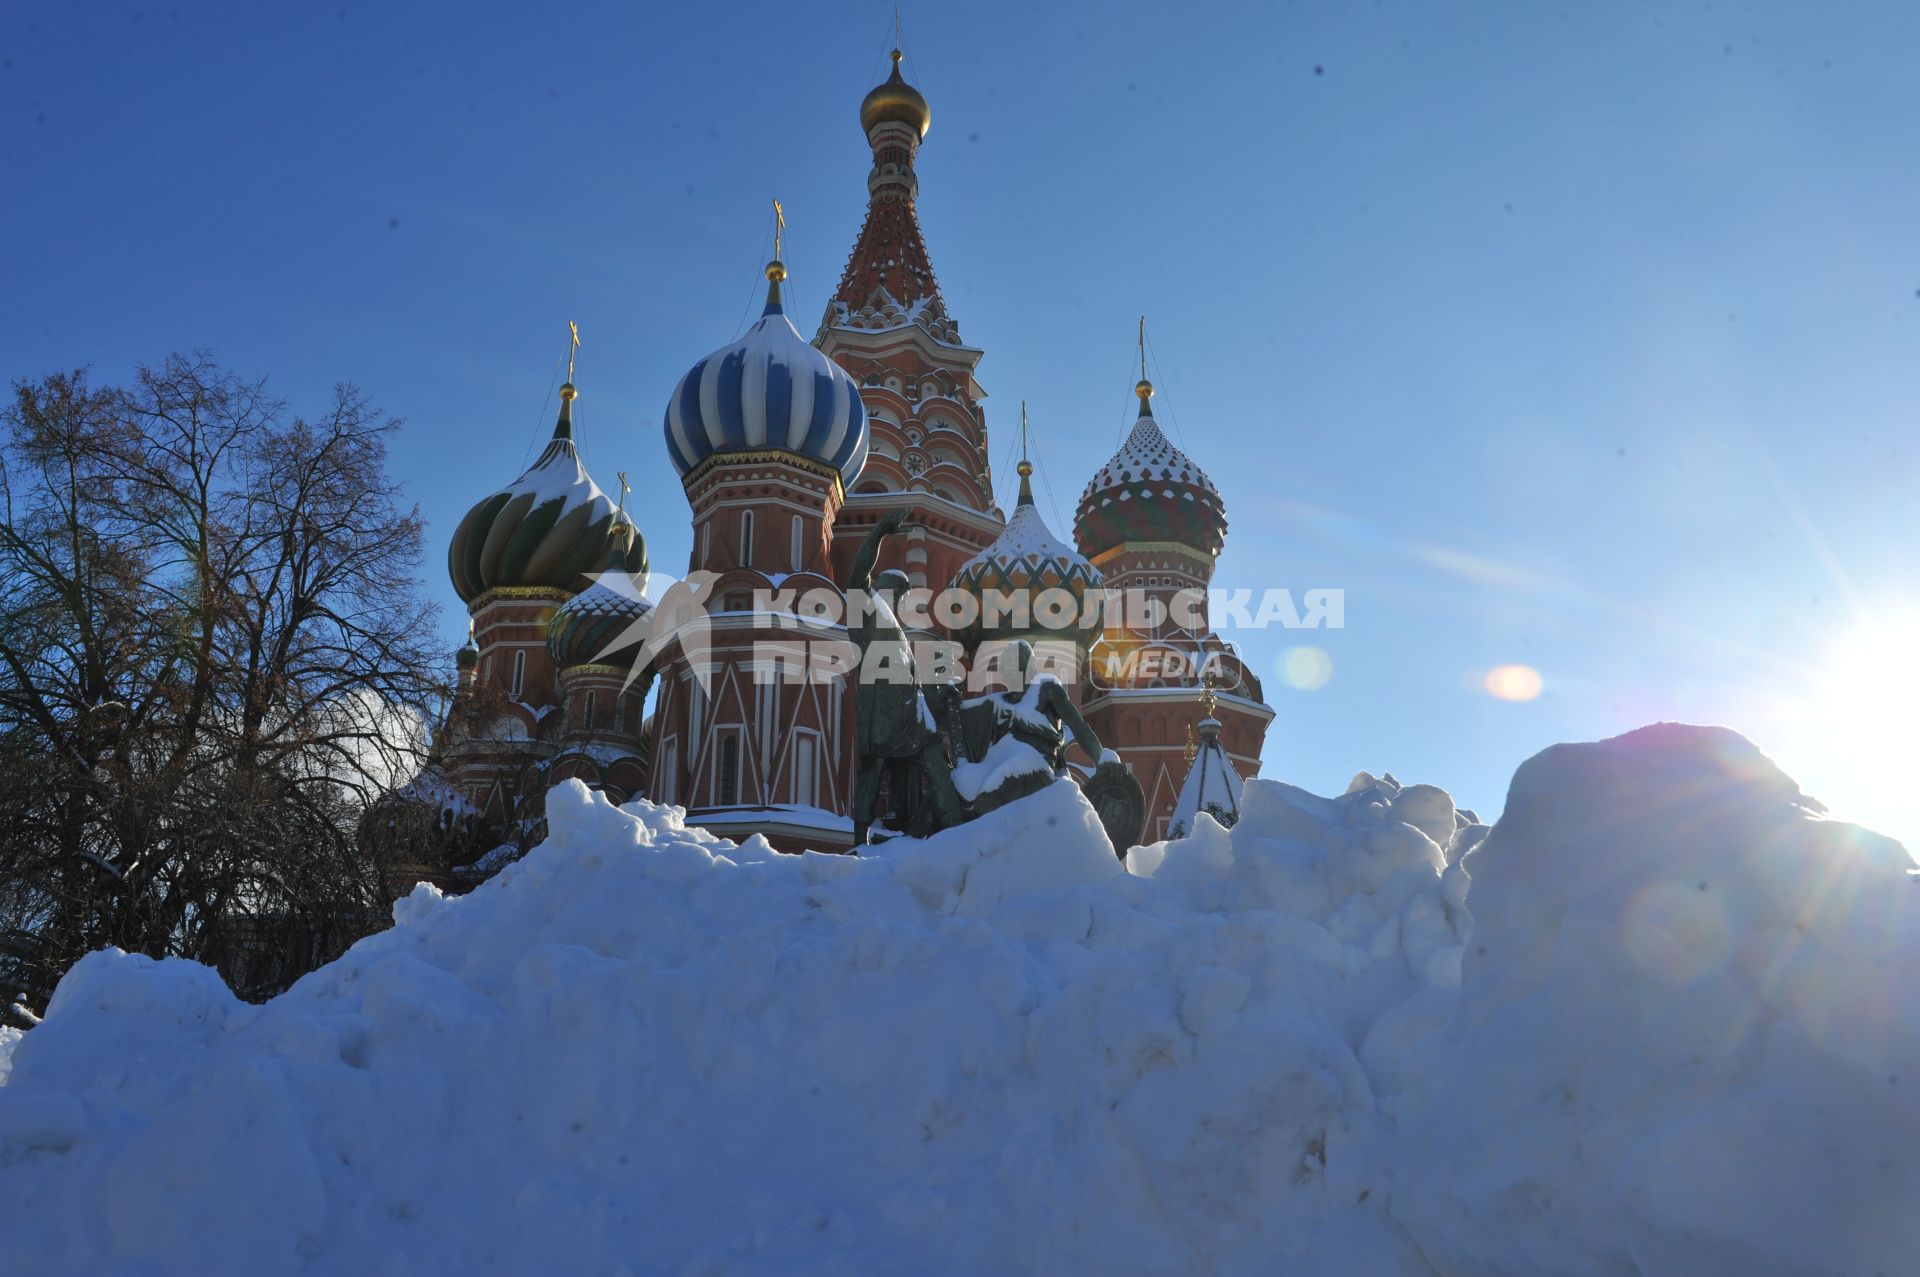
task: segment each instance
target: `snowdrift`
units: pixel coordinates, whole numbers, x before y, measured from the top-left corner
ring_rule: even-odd
[[[1240,824],[1113,858],[1091,810],[1067,782],[925,842],[893,842],[871,857],[787,856],[686,829],[673,808],[614,808],[573,782],[549,796],[550,841],[466,898],[417,890],[396,907],[396,924],[262,1008],[237,1003],[205,968],[100,952],[73,969],[40,1029],[0,1038],[0,1266],[9,1273],[1182,1274],[1906,1273],[1915,1269],[1920,1010],[1900,977],[1920,959],[1920,919],[1909,858],[1894,844],[1827,819],[1745,741],[1723,730],[1664,727],[1540,754],[1517,774],[1505,818],[1489,835],[1437,789],[1363,776],[1338,799],[1254,781]]]

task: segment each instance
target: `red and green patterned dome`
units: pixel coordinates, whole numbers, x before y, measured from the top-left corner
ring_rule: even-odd
[[[614,521],[633,523],[586,473],[573,438],[571,412],[575,389],[570,382],[561,388],[561,410],[552,438],[533,465],[513,483],[476,504],[459,523],[449,547],[448,569],[456,592],[468,604],[492,589],[542,587],[572,592],[586,587],[587,575],[600,566]],[[644,574],[648,568],[644,542],[634,528],[627,554],[628,571]]]
[[[1152,384],[1143,379],[1135,389],[1140,398],[1140,416],[1124,444],[1085,487],[1076,513],[1075,533],[1080,552],[1094,559],[1124,544],[1172,543],[1216,557],[1223,545],[1227,524],[1222,496],[1207,475],[1164,435],[1151,413]]]
[[[1044,523],[1034,503],[1030,479],[1032,466],[1025,459],[1019,463],[1020,487],[1017,506],[1000,537],[958,569],[951,585],[972,595],[979,605],[974,622],[955,636],[970,647],[985,641],[1069,641],[1084,649],[1102,631],[1097,602],[1104,581],[1096,568],[1083,556],[1056,538]],[[989,591],[1025,602],[1026,622],[1022,625],[1016,616],[987,615]]]

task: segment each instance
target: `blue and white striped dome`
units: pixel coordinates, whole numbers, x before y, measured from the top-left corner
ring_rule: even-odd
[[[741,339],[697,362],[677,385],[665,414],[665,436],[670,458],[683,479],[712,454],[779,448],[833,468],[850,487],[863,466],[869,449],[866,411],[854,381],[840,366],[802,338],[783,312],[780,286],[785,270],[777,261],[768,267],[769,291],[764,314]]]

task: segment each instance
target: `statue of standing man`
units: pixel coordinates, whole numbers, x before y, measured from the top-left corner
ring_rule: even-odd
[[[926,777],[938,829],[960,823],[965,817],[963,802],[953,784],[950,763],[918,682],[912,646],[899,622],[895,606],[911,584],[904,573],[894,570],[872,573],[881,542],[906,522],[905,510],[887,512],[866,538],[855,557],[847,589],[854,608],[848,635],[860,654],[856,688],[856,754],[859,766],[851,805],[855,849],[867,841],[882,780],[892,768],[896,809],[913,804],[901,802],[901,790]]]

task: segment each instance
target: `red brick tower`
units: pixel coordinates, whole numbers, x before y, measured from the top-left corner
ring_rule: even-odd
[[[361,834],[396,897],[423,879],[448,889],[472,886],[544,835],[544,802],[551,782],[576,776],[623,802],[635,792],[645,765],[640,713],[646,684],[628,684],[633,654],[619,654],[610,639],[645,608],[635,578],[647,573],[646,550],[629,516],[588,476],[574,441],[572,361],[553,435],[532,465],[509,485],[474,504],[458,526],[449,544],[448,567],[453,586],[470,612],[468,639],[455,654],[456,692],[419,773],[375,802],[361,823]]]
[[[561,407],[552,437],[532,466],[511,484],[474,505],[457,528],[449,545],[449,572],[455,589],[470,611],[472,651],[461,656],[461,690],[441,739],[447,774],[490,824],[504,827],[516,817],[522,796],[546,789],[545,763],[554,756],[565,734],[566,714],[558,668],[548,646],[548,624],[560,607],[591,583],[591,574],[608,567],[610,532],[620,524],[621,562],[629,573],[646,574],[645,546],[631,520],[585,471],[574,439],[573,406],[577,394],[571,380],[560,389]],[[624,737],[628,751],[639,751],[637,729]]]
[[[813,343],[850,373],[867,408],[871,441],[867,462],[834,523],[832,549],[835,578],[842,580],[864,535],[886,511],[903,507],[912,511],[909,527],[884,547],[879,567],[901,569],[915,585],[939,590],[965,561],[1000,536],[1003,521],[994,506],[982,389],[973,375],[983,352],[964,343],[940,293],[915,211],[918,188],[914,159],[931,121],[926,98],[901,78],[898,49],[894,50],[892,75],[861,102],[860,121],[872,152],[868,214]]]
[[[796,616],[775,617],[756,609],[756,596],[777,591],[841,593],[829,561],[829,532],[869,448],[862,395],[846,372],[805,341],[785,316],[781,288],[787,269],[777,260],[768,266],[769,294],[762,318],[739,340],[696,363],[673,392],[664,423],[669,454],[681,476],[694,519],[688,581],[702,580],[698,626],[685,631],[660,664],[648,798],[687,807],[690,822],[736,838],[759,832],[783,850],[844,848],[852,843],[847,811],[852,762],[842,727],[851,723],[851,686],[843,676],[809,665],[807,643],[844,638],[844,631]]]
[[[1153,386],[1145,377],[1144,337],[1139,416],[1124,445],[1088,483],[1076,511],[1075,538],[1080,549],[1129,606],[1108,618],[1105,634],[1093,650],[1084,713],[1104,744],[1117,750],[1141,784],[1146,798],[1146,841],[1165,836],[1188,771],[1187,745],[1203,716],[1195,694],[1210,673],[1218,702],[1207,717],[1210,736],[1243,777],[1257,774],[1264,734],[1275,713],[1263,700],[1259,680],[1210,624],[1206,594],[1226,532],[1225,504],[1208,476],[1165,436],[1152,413]]]

